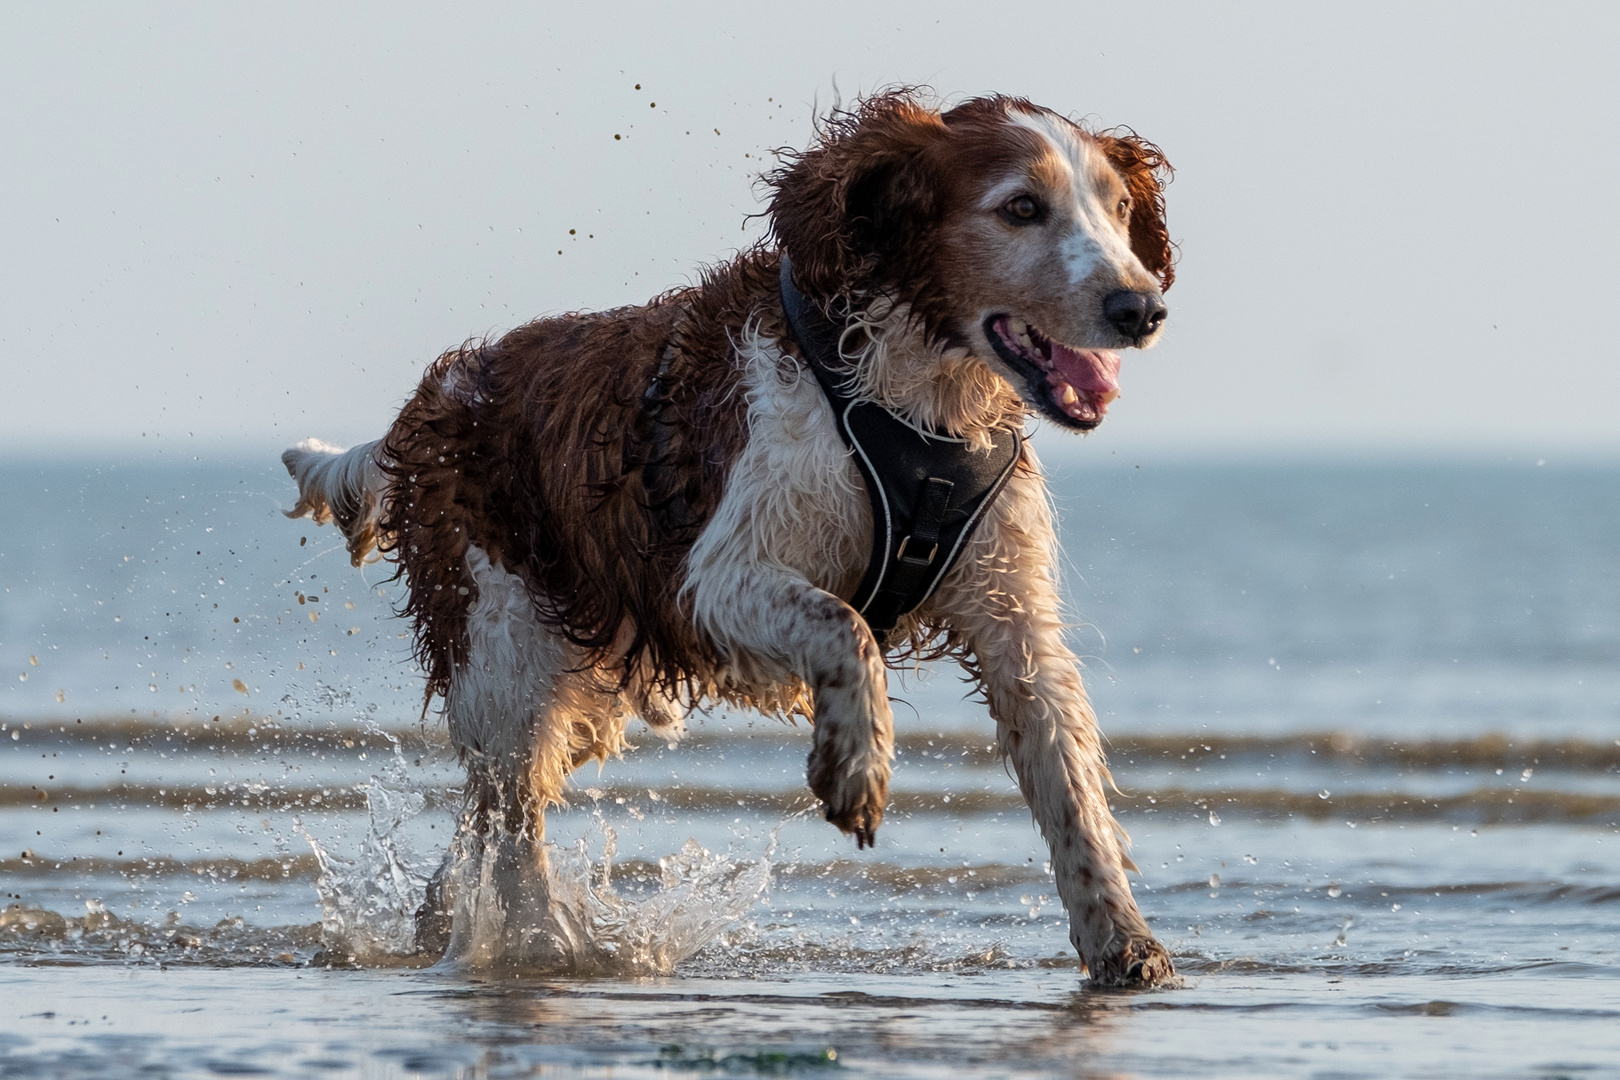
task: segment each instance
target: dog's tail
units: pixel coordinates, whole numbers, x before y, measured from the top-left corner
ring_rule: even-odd
[[[379,546],[378,522],[389,480],[380,466],[381,439],[345,450],[309,438],[283,453],[282,462],[299,486],[298,501],[292,509],[284,512],[289,518],[309,517],[318,525],[335,521],[345,536],[353,565],[365,563],[367,554]]]

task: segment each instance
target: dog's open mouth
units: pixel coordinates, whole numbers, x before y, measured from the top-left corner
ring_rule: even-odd
[[[1010,315],[994,315],[985,321],[984,332],[1000,358],[1026,378],[1030,398],[1043,412],[1064,425],[1088,431],[1100,424],[1110,402],[1118,396],[1119,354],[1109,350],[1079,349],[1047,337],[1031,324]]]

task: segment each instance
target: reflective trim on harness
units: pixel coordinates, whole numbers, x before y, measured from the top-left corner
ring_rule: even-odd
[[[963,439],[914,427],[872,401],[853,400],[845,393],[836,370],[840,332],[816,303],[803,296],[791,279],[791,263],[784,252],[781,267],[781,294],[788,327],[832,408],[840,436],[853,452],[873,510],[873,541],[868,567],[851,601],[883,646],[899,620],[925,602],[961,555],[966,542],[1008,480],[1021,455],[1023,438],[1015,429],[993,431],[990,452],[975,451]]]

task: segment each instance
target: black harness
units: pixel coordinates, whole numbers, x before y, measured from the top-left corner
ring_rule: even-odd
[[[972,451],[965,440],[911,426],[875,402],[853,400],[843,391],[839,367],[841,329],[826,316],[822,306],[806,298],[793,283],[789,258],[782,253],[780,283],[787,325],[833,410],[840,435],[852,451],[865,484],[873,515],[872,549],[866,572],[850,603],[863,616],[882,646],[899,620],[925,602],[962,553],[965,544],[1009,478],[1020,457],[1023,439],[1017,430],[999,429],[992,434],[993,447],[988,453]]]

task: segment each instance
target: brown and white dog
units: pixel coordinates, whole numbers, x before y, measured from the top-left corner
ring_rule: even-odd
[[[579,764],[619,753],[631,716],[668,731],[696,704],[720,702],[814,720],[807,781],[833,824],[869,844],[884,815],[894,743],[885,664],[905,655],[952,656],[977,680],[1051,859],[1075,948],[1097,983],[1148,985],[1174,974],[1130,894],[1123,835],[1106,802],[1107,769],[1076,657],[1065,644],[1055,568],[1056,538],[1042,472],[1027,446],[1010,481],[931,598],[899,623],[888,655],[850,604],[871,550],[872,510],[826,398],[786,330],[777,274],[785,250],[804,294],[836,300],[848,316],[841,351],[850,391],[908,421],[989,448],[991,433],[1037,413],[1075,431],[1095,428],[1117,391],[1118,349],[1155,343],[1173,270],[1161,189],[1170,171],[1158,148],[1125,131],[1095,133],[1019,98],[975,98],[941,113],[907,90],[874,95],[824,121],[814,145],[769,174],[771,240],[644,306],[543,319],[439,357],[384,438],[343,452],[309,441],[283,455],[300,488],[293,514],[339,523],[357,565],[374,546],[401,566],[429,696],[442,695],[451,740],[468,769],[467,808],[445,865],[476,868],[440,876],[418,923],[423,941],[470,965],[543,966],[557,948],[545,901],[544,813]]]

